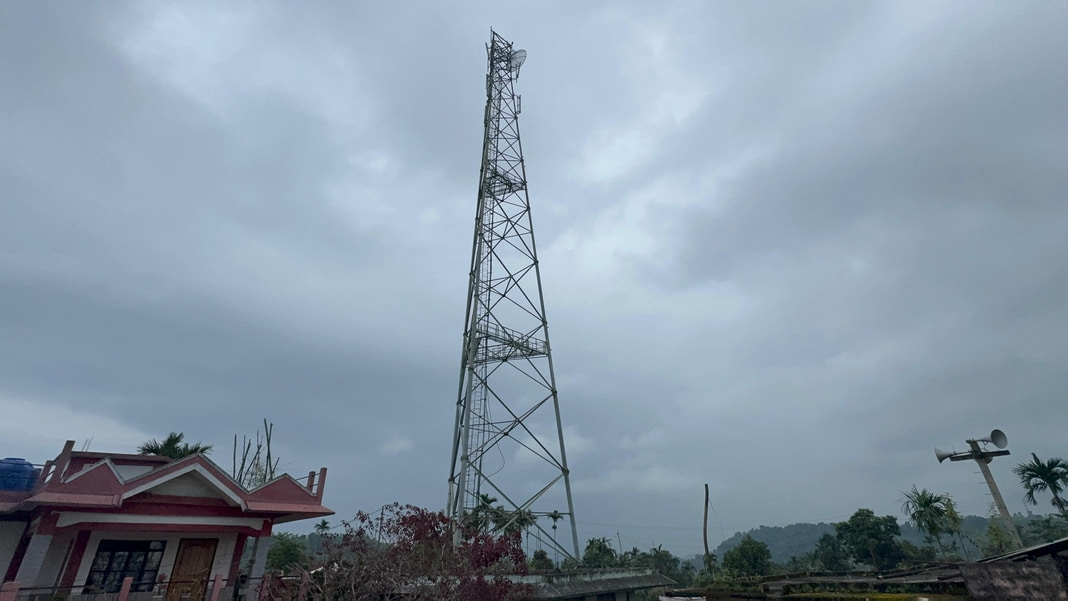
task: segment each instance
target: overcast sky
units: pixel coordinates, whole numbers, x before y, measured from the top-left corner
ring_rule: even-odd
[[[952,494],[964,512],[986,515],[991,498],[974,463],[936,463],[933,447],[966,449],[965,439],[1004,429],[1013,455],[991,464],[1012,512],[1026,510],[1011,466],[1030,457],[1068,456],[1068,202],[1068,2],[715,2],[369,3],[50,3],[0,2],[0,454],[45,462],[70,438],[99,451],[124,451],[174,430],[216,446],[215,461],[229,468],[233,434],[253,434],[264,417],[275,423],[275,453],[293,474],[328,466],[326,502],[341,518],[394,501],[441,509],[445,504],[485,100],[486,45],[491,27],[530,53],[516,88],[524,96],[521,129],[581,539],[617,535],[624,548],[661,545],[683,556],[700,551],[704,482],[712,489],[711,543],[755,526],[847,519],[858,507],[898,515],[902,491],[914,485]]]

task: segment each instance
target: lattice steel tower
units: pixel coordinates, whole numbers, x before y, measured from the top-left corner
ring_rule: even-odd
[[[513,90],[526,54],[492,30],[488,53],[487,95],[484,141],[478,195],[449,485],[448,514],[459,524],[473,524],[485,530],[505,530],[518,526],[547,546],[567,556],[579,557],[571,488],[536,249],[518,123],[522,99]],[[563,543],[557,543],[557,521],[563,521]]]

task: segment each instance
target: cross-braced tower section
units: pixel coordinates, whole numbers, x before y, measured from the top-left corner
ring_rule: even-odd
[[[521,102],[513,89],[526,54],[492,31],[488,59],[485,131],[474,234],[449,485],[448,511],[455,524],[487,531],[520,531],[564,556],[579,558],[578,541],[562,426],[518,124]],[[458,527],[457,542],[464,535]]]

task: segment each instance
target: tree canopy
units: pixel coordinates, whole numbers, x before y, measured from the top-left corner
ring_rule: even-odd
[[[287,581],[275,580],[265,583],[267,596],[290,598],[298,594],[303,598],[377,601],[403,592],[405,599],[460,601],[517,601],[530,598],[530,587],[494,575],[526,573],[526,560],[518,533],[493,535],[469,529],[458,547],[453,544],[453,523],[445,514],[417,507],[394,504],[383,508],[381,516],[360,512],[353,520],[343,523],[344,532],[322,537],[323,546],[313,560],[299,571],[298,577]]]
[[[616,550],[611,545],[610,541],[606,538],[590,538],[583,553],[582,562],[586,567],[593,568],[601,568],[614,567],[619,564]]]
[[[693,582],[695,575],[694,565],[681,559],[659,545],[645,552],[635,547],[620,554],[612,545],[612,541],[606,537],[588,539],[581,561],[582,566],[595,569],[612,568],[650,568],[656,572],[673,580],[681,586],[687,586]],[[563,567],[579,567],[565,560]]]
[[[272,544],[267,554],[266,567],[270,570],[285,572],[301,567],[305,567],[309,560],[308,553],[302,538],[289,533],[282,532],[272,535]]]
[[[530,568],[534,570],[552,570],[555,566],[554,562],[548,555],[547,551],[543,549],[536,549],[532,555],[528,563]]]
[[[766,544],[755,539],[749,535],[745,535],[737,546],[725,552],[723,556],[722,567],[743,576],[762,576],[772,572],[771,553]]]
[[[812,553],[813,557],[813,561],[818,569],[825,571],[840,572],[849,570],[851,566],[849,555],[839,539],[832,535],[828,534],[824,534],[819,539]]]
[[[528,509],[508,511],[503,505],[497,504],[498,499],[486,494],[480,494],[478,504],[465,516],[466,527],[485,532],[504,533],[518,533],[526,531],[536,523],[536,517],[533,512]],[[560,518],[554,518],[550,513],[549,517],[554,520]]]
[[[900,528],[894,516],[877,517],[870,509],[863,508],[857,510],[849,520],[835,525],[836,535],[856,562],[868,565],[877,570],[887,570],[896,567],[905,557],[905,553],[895,537],[900,534]]]

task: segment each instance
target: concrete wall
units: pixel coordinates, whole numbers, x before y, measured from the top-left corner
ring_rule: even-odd
[[[125,480],[129,480],[146,473],[159,466],[155,465],[127,465],[119,464],[114,466],[116,472]]]
[[[191,473],[176,478],[156,486],[152,489],[152,493],[162,495],[205,498],[219,498],[218,490],[211,484],[195,473]]]
[[[1068,590],[1056,564],[1052,562],[1038,561],[1024,561],[983,564],[962,564],[960,568],[969,594],[976,599],[1025,599],[1068,600]]]

